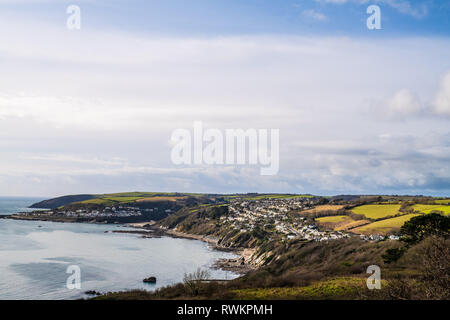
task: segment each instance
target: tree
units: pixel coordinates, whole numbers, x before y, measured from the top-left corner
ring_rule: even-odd
[[[201,285],[201,282],[207,280],[210,276],[210,274],[208,270],[203,270],[199,268],[195,271],[195,272],[187,274],[184,275],[183,282],[185,286],[185,287],[189,294],[195,296],[199,294],[199,290]]]
[[[417,243],[423,240],[426,236],[434,235],[439,237],[448,238],[449,234],[450,226],[450,217],[445,216],[437,213],[431,213],[414,217],[405,223],[401,228],[400,232],[402,235],[402,240],[409,244],[409,245]]]
[[[400,232],[402,235],[402,241],[406,242],[406,248],[400,248],[388,249],[382,256],[384,262],[388,264],[396,261],[401,257],[402,257],[408,247],[418,243],[430,236],[435,236],[447,239],[449,235],[450,223],[450,217],[444,216],[438,213],[432,213],[414,217],[405,223],[401,228]]]

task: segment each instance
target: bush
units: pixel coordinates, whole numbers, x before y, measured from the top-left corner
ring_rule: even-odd
[[[392,248],[386,250],[385,254],[382,255],[382,257],[385,263],[389,264],[390,263],[395,262],[402,256],[405,251],[403,248]]]

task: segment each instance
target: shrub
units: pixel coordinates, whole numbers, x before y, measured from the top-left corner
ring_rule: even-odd
[[[386,250],[385,254],[382,255],[384,262],[388,264],[396,261],[402,256],[405,251],[403,248],[392,248]]]

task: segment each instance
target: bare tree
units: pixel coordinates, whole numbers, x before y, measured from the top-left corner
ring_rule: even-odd
[[[199,267],[195,272],[187,274],[184,275],[183,282],[185,287],[188,294],[195,296],[199,294],[199,290],[202,283],[201,282],[206,280],[210,278],[210,274],[208,270],[203,270]]]

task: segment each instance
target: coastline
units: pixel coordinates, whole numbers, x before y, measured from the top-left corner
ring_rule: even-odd
[[[127,224],[127,226],[138,229],[142,229],[147,231],[141,231],[144,237],[151,235],[150,237],[155,237],[166,236],[174,238],[179,238],[202,241],[208,244],[209,247],[214,250],[230,252],[236,254],[239,258],[231,259],[218,259],[211,268],[234,272],[242,276],[253,270],[257,270],[258,266],[252,263],[252,257],[256,251],[256,249],[244,248],[232,248],[221,246],[219,243],[219,239],[209,236],[192,234],[181,232],[174,229],[164,229],[155,226],[149,222],[147,223],[133,223]],[[131,230],[130,233],[134,233]]]
[[[257,264],[252,263],[252,257],[257,249],[241,248],[232,248],[221,246],[218,239],[203,235],[190,234],[171,229],[163,229],[155,225],[155,221],[137,222],[122,223],[124,226],[137,229],[138,230],[114,230],[106,232],[108,233],[120,233],[139,234],[144,238],[160,238],[165,236],[175,238],[180,238],[194,240],[198,240],[207,243],[211,249],[221,251],[232,252],[239,257],[232,259],[227,259],[223,258],[216,260],[210,268],[233,272],[242,276],[253,270],[258,268]],[[116,225],[120,223],[114,222],[89,220],[64,217],[44,217],[22,216],[20,214],[0,215],[0,219],[6,219],[26,221],[42,221],[62,223],[68,223],[105,224]]]
[[[174,230],[167,230],[166,234],[176,237],[189,239],[198,240],[208,243],[210,247],[216,250],[232,252],[240,257],[236,259],[219,259],[213,264],[213,268],[220,269],[237,273],[241,275],[244,275],[253,270],[257,269],[257,266],[251,263],[251,258],[256,251],[256,249],[242,248],[230,248],[222,246],[218,243],[218,239],[206,236],[200,235],[189,234]]]
[[[16,214],[12,214],[8,215],[0,215],[0,219],[20,220],[21,221],[43,221],[48,222],[69,223],[92,223],[94,222],[84,221],[78,221],[77,218],[62,217],[42,218],[44,217],[23,216]],[[103,222],[97,222],[95,223],[102,224],[106,224]]]

